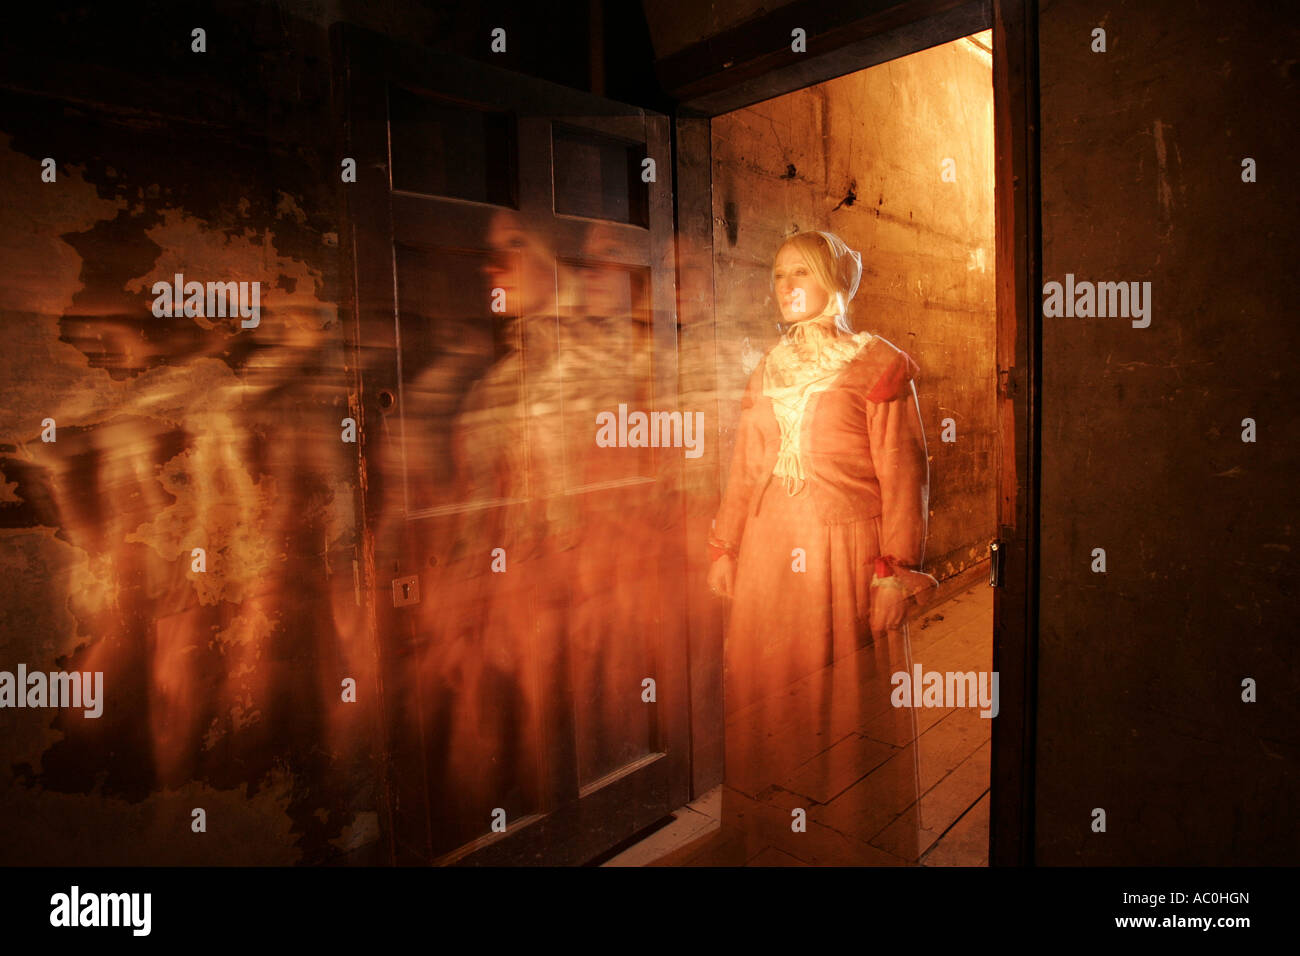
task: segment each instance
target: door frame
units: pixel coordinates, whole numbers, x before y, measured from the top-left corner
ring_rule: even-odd
[[[661,86],[680,104],[673,130],[678,240],[713,261],[710,124],[713,117],[978,32],[993,30],[996,277],[997,447],[997,535],[1002,556],[1002,585],[994,591],[993,667],[1000,675],[1000,712],[992,727],[989,865],[1033,865],[1037,631],[1039,575],[1041,426],[1041,314],[1036,307],[1042,287],[1037,0],[915,0],[900,5],[884,0],[800,0],[656,61]],[[722,753],[710,723],[718,719],[709,699],[721,696],[721,629],[712,612],[692,607],[692,674],[710,674],[692,686],[693,796],[723,781]],[[680,303],[683,329],[713,321],[714,292],[710,281]],[[808,54],[792,54],[788,40],[794,27],[806,30]]]

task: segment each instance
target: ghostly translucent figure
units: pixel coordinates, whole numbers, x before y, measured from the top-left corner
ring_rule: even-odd
[[[783,319],[783,338],[761,359],[746,388],[729,479],[710,541],[715,558],[708,576],[713,593],[732,599],[725,651],[725,692],[729,716],[727,778],[732,787],[754,796],[852,732],[865,739],[849,743],[874,752],[846,758],[865,762],[875,786],[862,812],[875,817],[833,822],[868,839],[915,803],[917,793],[916,712],[892,709],[890,675],[911,667],[908,631],[903,618],[908,594],[897,571],[921,567],[928,514],[928,468],[924,434],[912,379],[918,370],[912,359],[879,336],[853,332],[846,313],[861,274],[860,257],[830,233],[793,234],[776,252],[771,285]]]

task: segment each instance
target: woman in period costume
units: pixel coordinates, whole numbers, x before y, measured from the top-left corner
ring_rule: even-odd
[[[771,285],[782,314],[782,338],[757,365],[745,391],[730,476],[709,543],[714,557],[708,580],[714,593],[732,600],[725,655],[727,709],[730,714],[764,699],[793,697],[799,681],[829,681],[813,705],[826,733],[858,731],[876,715],[889,722],[889,675],[910,666],[904,617],[909,602],[928,593],[935,580],[921,573],[928,514],[928,465],[925,439],[913,380],[920,369],[908,355],[878,335],[853,331],[846,312],[861,277],[861,258],[832,233],[804,232],[789,236],[777,251]],[[833,708],[827,705],[835,683],[827,667],[871,645],[871,649],[855,658],[858,691],[841,693]],[[738,754],[729,740],[728,775]]]

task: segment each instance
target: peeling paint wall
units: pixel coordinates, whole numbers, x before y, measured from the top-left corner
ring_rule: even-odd
[[[863,277],[850,311],[855,328],[879,335],[911,354],[921,367],[917,385],[930,459],[930,518],[925,568],[942,581],[986,559],[995,529],[995,342],[992,89],[991,56],[965,38],[716,118],[712,123],[715,276],[722,463],[729,464],[741,393],[759,357],[776,342],[777,308],[768,286],[772,260],[782,237],[797,229],[834,231],[863,256]],[[951,420],[950,443],[943,440],[945,420]]]
[[[47,74],[15,61],[0,113],[0,245],[9,268],[0,286],[0,379],[0,669],[103,672],[103,715],[90,719],[77,709],[0,709],[0,861],[13,864],[283,864],[324,862],[375,851],[380,807],[374,656],[358,605],[353,564],[357,542],[355,447],[338,440],[351,378],[339,310],[338,207],[329,139],[302,133],[328,116],[330,78],[327,34],[317,26],[279,18],[274,10],[249,5],[210,22],[208,60],[188,51],[189,23],[160,11],[152,58],[142,57],[149,44],[81,9],[66,27],[73,49],[47,51],[56,65],[85,52],[88,63]],[[154,285],[179,273],[188,281],[259,282],[261,324],[248,330],[237,317],[156,316]],[[95,62],[95,27],[122,41],[120,56]],[[358,681],[358,704],[342,702],[343,678]],[[43,158],[55,159],[56,180],[42,182]],[[206,814],[206,833],[191,828],[196,807]],[[194,548],[205,550],[206,570],[195,571]]]

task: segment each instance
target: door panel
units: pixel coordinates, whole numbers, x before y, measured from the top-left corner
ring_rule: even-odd
[[[643,182],[644,158],[669,174],[666,118],[477,64],[406,49],[344,25],[334,31],[350,156],[357,160],[358,182],[346,184],[356,300],[352,316],[359,357],[367,554],[383,686],[391,828],[396,862],[580,863],[675,809],[688,799],[686,637],[679,568],[684,564],[680,448],[605,447],[595,441],[600,412],[676,410],[677,344],[670,182]],[[505,833],[491,828],[504,811]]]

